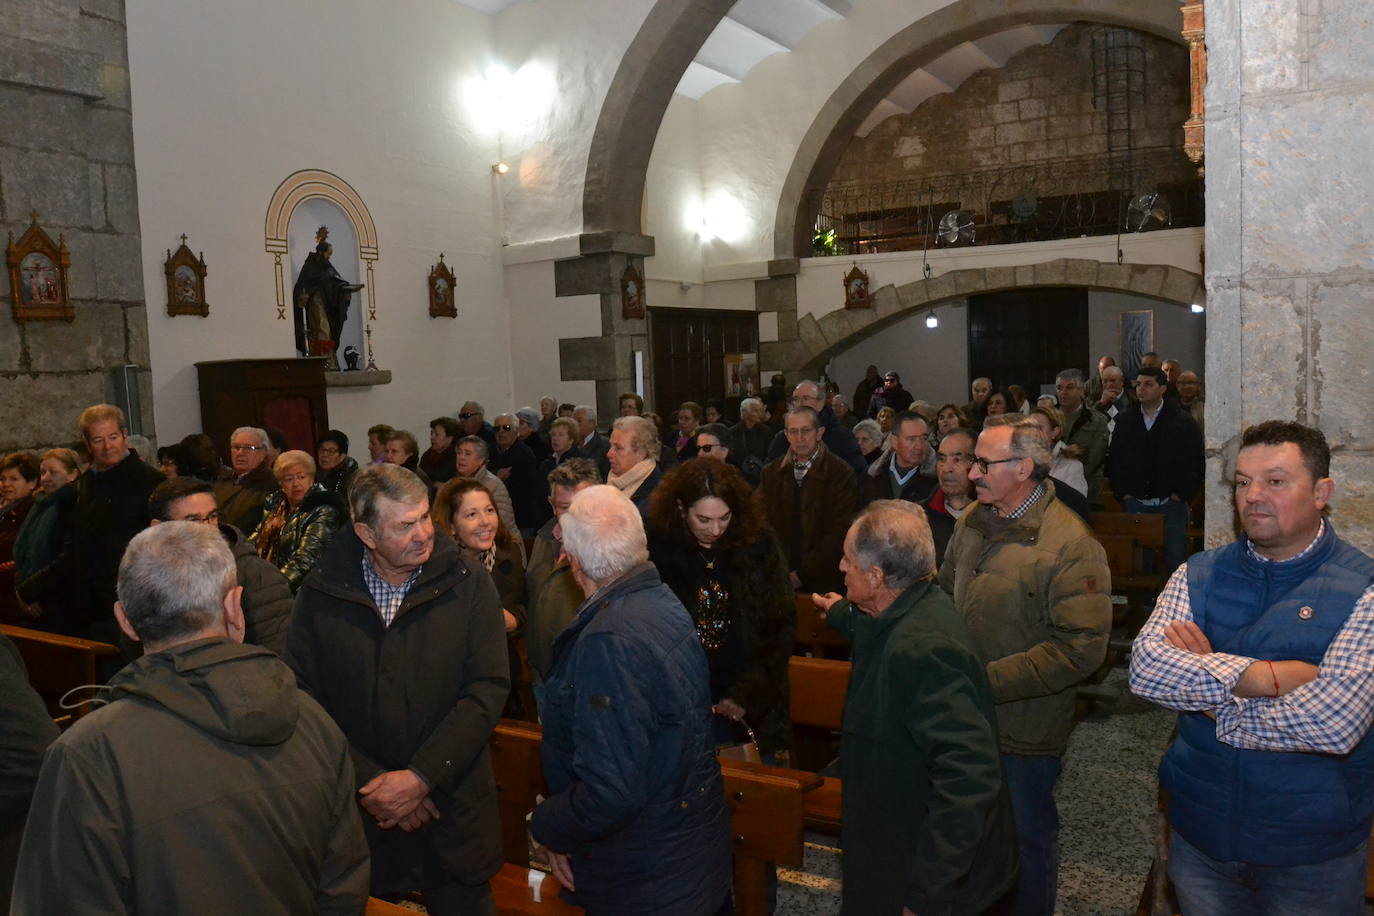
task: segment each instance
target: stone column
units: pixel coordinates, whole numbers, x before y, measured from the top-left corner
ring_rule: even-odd
[[[768,374],[779,371],[785,373],[790,384],[801,378],[806,359],[805,349],[799,333],[798,319],[797,278],[800,269],[799,258],[771,260],[768,265],[769,278],[755,281],[755,310],[760,313],[771,312],[777,314],[777,341],[760,342],[759,367],[764,376],[759,380],[765,390],[769,383]]]
[[[1369,550],[1374,541],[1374,415],[1370,410],[1368,359],[1374,345],[1374,170],[1367,152],[1374,147],[1374,44],[1370,40],[1371,15],[1368,0],[1206,0],[1208,79],[1205,120],[1207,155],[1206,276],[1208,291],[1207,402],[1207,544],[1215,545],[1231,539],[1230,470],[1242,428],[1270,418],[1295,419],[1321,428],[1333,446],[1334,518],[1343,535]]]
[[[621,279],[627,266],[633,263],[642,278],[644,271],[644,259],[654,254],[653,237],[623,233],[603,232],[582,235],[580,239],[581,256],[555,261],[555,295],[559,297],[596,294],[600,296],[601,336],[559,339],[561,380],[591,380],[595,382],[598,425],[604,429],[618,414],[618,394],[633,389],[633,353],[638,350],[645,354],[646,409],[652,409],[652,360],[646,319],[626,319],[622,317]]]
[[[82,407],[114,399],[113,369],[130,363],[138,367],[143,433],[153,436],[153,412],[134,162],[124,4],[115,0],[53,0],[41,3],[8,3],[0,30],[0,109],[6,118],[0,134],[0,239],[9,231],[17,240],[29,226],[31,210],[54,241],[61,233],[71,254],[68,289],[75,311],[74,320],[13,321],[8,274],[0,284],[0,380],[0,451],[67,444],[79,435],[76,422]]]

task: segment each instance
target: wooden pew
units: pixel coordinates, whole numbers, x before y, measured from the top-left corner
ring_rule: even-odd
[[[766,916],[766,864],[801,866],[803,849],[803,794],[820,785],[820,778],[812,774],[732,760],[721,760],[727,800],[731,810],[731,832],[734,849],[735,908],[739,916]],[[547,794],[542,767],[539,727],[530,723],[503,720],[495,729],[491,743],[492,762],[497,778],[501,823],[507,864],[492,884],[499,913],[525,916],[582,912],[557,899],[557,879],[530,870],[526,818],[539,794]]]
[[[795,597],[796,621],[794,651],[798,654],[807,654],[816,658],[847,658],[850,651],[849,643],[826,623],[825,614],[816,608],[809,593],[798,593]]]
[[[0,631],[14,642],[24,661],[31,684],[44,700],[55,720],[64,726],[92,710],[95,706],[87,702],[72,710],[63,710],[59,704],[61,697],[74,687],[102,683],[97,674],[97,662],[101,657],[118,655],[118,647],[109,644],[10,625],[0,625]]]
[[[839,731],[851,670],[851,663],[843,661],[794,657],[789,662],[790,712],[794,728],[798,726],[823,729],[829,732]],[[832,835],[839,835],[842,805],[842,780],[824,776],[821,786],[805,795],[804,802],[804,822],[808,828]]]

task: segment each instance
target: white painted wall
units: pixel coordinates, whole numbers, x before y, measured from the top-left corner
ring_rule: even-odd
[[[174,4],[129,0],[127,12],[144,270],[158,437],[166,442],[200,429],[196,360],[293,355],[292,324],[276,318],[273,258],[264,251],[264,218],[273,191],[286,176],[302,168],[321,168],[344,178],[360,193],[376,224],[380,254],[374,275],[377,315],[373,338],[377,362],[394,373],[393,385],[329,394],[330,422],[362,443],[367,425],[383,421],[422,432],[430,417],[452,413],[466,397],[496,404],[510,401],[512,390],[510,326],[503,289],[495,190],[496,139],[467,110],[460,90],[492,55],[494,19],[445,0],[414,0],[400,13],[388,4],[331,4],[318,0],[282,4],[264,0],[189,0]],[[207,261],[210,317],[168,317],[165,311],[162,260],[182,232]],[[427,316],[426,277],[441,251],[457,275],[458,320]]]

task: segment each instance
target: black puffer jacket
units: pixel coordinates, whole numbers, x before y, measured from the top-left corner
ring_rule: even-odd
[[[278,569],[257,555],[255,548],[239,530],[230,525],[220,524],[219,531],[231,548],[235,561],[239,584],[243,589],[241,601],[245,620],[245,642],[264,647],[279,655],[284,655],[293,602],[293,596],[288,582]]]

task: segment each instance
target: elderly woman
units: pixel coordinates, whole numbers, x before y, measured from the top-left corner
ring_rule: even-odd
[[[608,454],[610,468],[607,483],[619,490],[633,502],[643,515],[647,513],[651,494],[663,479],[663,472],[658,466],[659,444],[656,438],[657,429],[652,422],[642,417],[620,417],[613,423]]]
[[[15,575],[14,548],[21,529],[34,505],[33,495],[38,485],[40,473],[39,463],[29,452],[15,452],[0,460],[0,622],[13,625],[22,625],[24,619],[14,592]]]
[[[938,409],[934,426],[937,437],[943,437],[946,433],[956,429],[969,428],[970,423],[962,408],[951,403],[947,403]]]
[[[273,471],[281,489],[266,496],[263,518],[248,539],[256,546],[258,554],[280,570],[294,593],[319,559],[343,519],[343,510],[337,498],[315,482],[316,464],[305,451],[291,450],[281,454],[274,463]]]
[[[891,425],[897,411],[890,407],[883,407],[878,410],[876,417],[884,440],[891,432]]]
[[[348,487],[354,475],[358,470],[358,462],[349,455],[349,438],[342,431],[331,429],[317,441],[317,450],[318,466],[316,480],[325,490],[336,495],[341,501],[346,500]]]
[[[1053,458],[1050,474],[1057,481],[1075,489],[1086,498],[1087,492],[1087,484],[1085,472],[1081,459],[1084,451],[1081,446],[1070,446],[1062,441],[1064,422],[1063,415],[1057,408],[1046,406],[1036,406],[1030,414],[1044,432],[1051,447]]]
[[[522,669],[515,642],[526,616],[526,584],[521,552],[511,533],[502,523],[490,491],[480,481],[465,477],[455,477],[444,484],[436,496],[430,513],[436,528],[449,534],[459,546],[462,555],[470,568],[482,567],[490,574],[500,598],[507,637],[512,689],[509,694],[503,715],[509,718],[524,718],[524,707],[519,689]]]
[[[517,438],[531,449],[537,461],[541,463],[551,454],[548,431],[542,427],[540,414],[534,407],[526,406],[514,411],[517,419]]]
[[[870,466],[881,456],[886,438],[877,419],[865,419],[856,424],[853,430],[854,437],[866,462]]]
[[[63,582],[57,581],[56,571],[71,510],[76,498],[76,481],[81,473],[80,457],[71,448],[57,448],[45,452],[39,465],[39,480],[44,497],[35,502],[14,543],[14,583],[21,607],[30,618],[41,618],[49,604],[54,612],[40,624],[44,629],[59,625],[55,615],[61,610]]]
[[[791,730],[788,708],[787,675],[795,628],[794,598],[783,553],[744,477],[731,466],[704,458],[690,460],[667,474],[652,497],[648,519],[650,555],[662,578],[692,616],[709,664],[712,706],[718,715],[716,733],[717,743],[738,743],[741,738],[734,723],[743,720],[754,728],[762,754],[785,757]]]
[[[1014,396],[1006,389],[995,389],[988,397],[985,407],[984,425],[986,428],[986,419],[995,416],[1004,415],[1012,412],[1012,406],[1015,402]]]
[[[549,429],[550,453],[540,464],[539,478],[546,488],[549,472],[570,459],[587,457],[576,445],[579,439],[577,422],[569,417],[559,417],[554,419]]]

